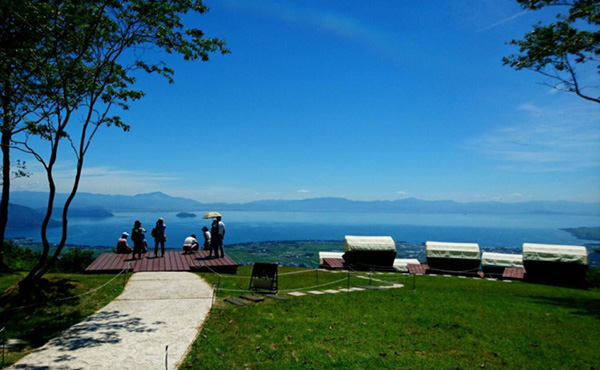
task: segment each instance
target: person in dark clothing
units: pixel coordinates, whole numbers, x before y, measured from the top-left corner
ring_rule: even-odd
[[[164,257],[165,249],[166,235],[165,233],[166,225],[163,218],[159,218],[156,223],[156,224],[151,233],[151,235],[155,240],[154,256],[157,257],[159,244],[161,248],[161,257]]]
[[[218,223],[216,219],[212,221],[210,233],[211,235],[210,244],[211,249],[210,247],[209,259],[213,256],[213,252],[215,257],[218,257],[219,242],[218,241]]]
[[[217,224],[216,228],[217,232],[218,249],[220,249],[222,259],[224,256],[223,246],[223,242],[225,234],[225,225],[222,221],[220,216],[216,218]],[[215,248],[215,252],[218,258],[218,252]]]
[[[143,241],[144,239],[143,230],[141,226],[141,222],[138,220],[136,220],[133,227],[131,235],[131,239],[134,245],[132,255],[132,259],[135,260],[135,255],[137,254],[139,259],[141,259],[143,247]]]

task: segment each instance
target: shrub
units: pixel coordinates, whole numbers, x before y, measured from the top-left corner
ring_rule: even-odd
[[[85,250],[74,248],[72,248],[67,251],[62,253],[61,254],[54,268],[56,270],[60,272],[71,273],[79,273],[84,272],[86,267],[90,265],[94,260],[94,252],[91,250]]]
[[[600,267],[595,267],[593,268],[589,268],[586,276],[586,280],[588,287],[600,287]]]
[[[4,247],[4,262],[9,270],[17,271],[28,270],[35,266],[41,255],[39,252],[35,252],[28,248],[23,248],[16,245],[10,240],[5,242]]]
[[[4,262],[8,269],[12,271],[26,271],[32,269],[41,257],[41,253],[30,249],[21,247],[15,244],[11,241],[6,241],[4,249]],[[62,252],[57,261],[51,269],[53,272],[76,273],[83,272],[87,266],[93,262],[94,258],[94,250],[84,250],[75,248],[71,248]]]

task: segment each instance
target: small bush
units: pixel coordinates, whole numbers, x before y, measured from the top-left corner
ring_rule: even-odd
[[[35,252],[28,248],[23,248],[16,245],[11,241],[6,241],[4,245],[4,262],[8,269],[14,271],[19,271],[28,270],[34,267],[41,255],[39,252]]]
[[[593,287],[600,287],[600,267],[595,267],[593,268],[589,268],[586,276],[586,280],[588,287],[592,288]]]
[[[6,241],[4,249],[4,260],[5,264],[10,271],[26,271],[30,270],[34,267],[41,257],[41,253],[32,250],[28,248],[24,248],[14,244],[12,241]],[[63,250],[56,263],[52,266],[51,271],[55,272],[74,273],[84,272],[86,267],[94,261],[94,250],[85,250],[74,248],[66,250]]]
[[[85,271],[86,267],[90,265],[94,260],[94,252],[91,250],[84,250],[72,248],[67,251],[62,253],[59,258],[55,267],[56,271],[67,273],[80,273]]]

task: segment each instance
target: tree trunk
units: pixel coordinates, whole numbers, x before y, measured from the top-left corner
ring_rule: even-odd
[[[2,105],[3,115],[1,142],[1,149],[3,157],[2,164],[2,193],[0,203],[0,270],[4,270],[6,267],[4,259],[4,243],[6,226],[8,221],[8,210],[10,190],[10,142],[12,134],[12,130],[11,119],[8,113],[10,110],[10,89],[7,83],[5,83]]]
[[[25,287],[33,286],[36,282],[40,280],[42,275],[38,273],[43,270],[47,261],[50,248],[50,244],[47,235],[47,228],[52,216],[56,192],[56,186],[53,177],[53,167],[56,161],[58,150],[58,140],[52,144],[51,154],[49,164],[46,168],[47,179],[48,179],[49,190],[47,207],[45,217],[42,223],[41,230],[41,237],[43,248],[42,254],[39,260],[26,277],[22,279],[19,283],[20,286]]]
[[[68,197],[64,204],[62,216],[62,236],[56,250],[53,255],[43,268],[36,274],[36,279],[41,279],[45,273],[49,272],[48,271],[56,261],[58,257],[62,251],[66,242],[68,230],[67,231],[68,222],[67,213],[68,215],[68,210],[77,192],[81,176],[83,165],[83,154],[78,161],[76,173],[74,183],[71,192]],[[42,228],[47,227],[47,225],[43,225]]]

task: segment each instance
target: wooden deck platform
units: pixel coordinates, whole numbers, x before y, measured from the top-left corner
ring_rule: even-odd
[[[505,268],[503,273],[502,276],[503,278],[508,279],[523,280],[526,272],[524,268]]]
[[[323,263],[320,267],[333,270],[338,269],[342,269],[346,268],[345,262],[343,258],[323,258]]]
[[[131,254],[103,253],[91,264],[85,269],[86,273],[117,273],[131,265],[133,272],[177,271],[211,272],[235,274],[237,273],[238,264],[227,255],[222,258],[208,258],[208,251],[200,251],[186,255],[182,250],[167,250],[164,257],[154,257],[153,253],[142,254],[142,259],[133,260]]]

